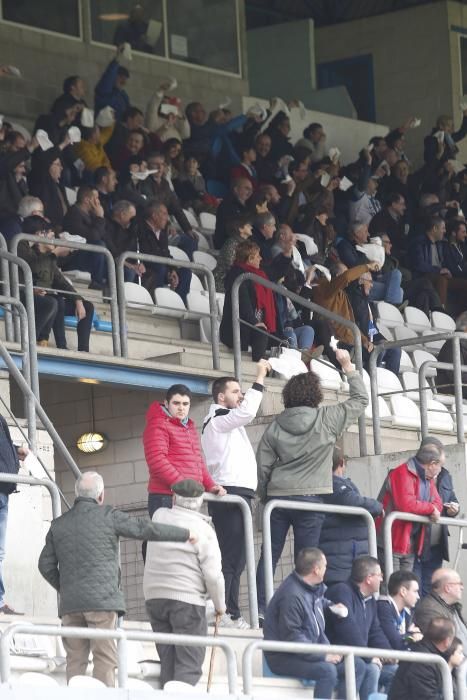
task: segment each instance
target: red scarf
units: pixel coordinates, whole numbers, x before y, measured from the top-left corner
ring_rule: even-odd
[[[254,282],[253,282],[256,298],[256,309],[263,312],[263,320],[269,333],[275,333],[277,328],[276,315],[276,307],[273,290],[272,290]],[[245,263],[236,263],[236,265],[246,272],[252,273],[265,279],[269,279],[264,271]]]

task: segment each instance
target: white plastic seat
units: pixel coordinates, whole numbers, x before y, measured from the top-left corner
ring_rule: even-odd
[[[408,353],[404,350],[402,348],[401,353],[400,368],[400,372],[413,372],[413,364]]]
[[[188,310],[205,315],[199,319],[200,333],[200,340],[207,343],[211,342],[210,310],[209,297],[199,292],[190,292],[187,296],[187,302]]]
[[[153,312],[154,303],[148,290],[142,286],[131,282],[125,282],[124,285],[126,305],[131,308],[139,309],[148,308]]]
[[[166,287],[155,288],[154,294],[155,306],[155,312],[156,314],[170,317],[181,318],[186,315],[186,308],[180,296],[174,291]]]
[[[310,364],[311,370],[317,374],[320,378],[323,389],[326,389],[339,391],[342,383],[340,375],[335,367],[323,362],[313,359]]]
[[[199,231],[197,231],[198,241],[198,250],[207,252],[211,250],[211,248],[208,241],[204,235]]]
[[[213,214],[205,212],[200,213],[200,226],[203,232],[207,235],[213,235],[216,227],[216,216]]]
[[[414,350],[413,357],[414,367],[418,370],[424,362],[429,361],[436,361],[436,357],[432,353],[422,350]],[[437,372],[436,368],[432,367],[429,367],[426,376],[436,376]]]
[[[398,391],[402,392],[403,389],[400,381],[398,377],[391,371],[381,367],[377,367],[377,376],[378,394],[385,394]]]
[[[198,219],[192,211],[188,209],[183,209],[183,212],[188,221],[188,222],[193,229],[198,229],[199,225]]]
[[[418,336],[415,330],[406,326],[396,326],[393,330],[395,340],[404,340],[408,339],[417,338]],[[414,345],[406,347],[408,352],[413,352]]]
[[[390,329],[395,327],[404,325],[404,319],[397,307],[389,303],[380,300],[377,304],[379,319],[383,325]]]
[[[423,341],[424,348],[425,347],[437,355],[444,344],[445,340],[429,341]],[[429,330],[425,330],[422,332],[422,336],[430,336],[434,335],[436,331],[431,328]]]
[[[403,372],[402,377],[402,381],[404,386],[405,392],[405,396],[416,402],[420,402],[420,396],[418,378],[418,374],[414,372]],[[425,378],[424,389],[425,393],[427,394],[427,398],[431,400],[433,397],[433,393]]]
[[[392,395],[390,398],[390,404],[392,416],[392,423],[394,427],[410,428],[415,429],[420,429],[420,414],[419,409],[415,402],[405,396],[399,395]]]
[[[58,687],[59,685],[57,681],[52,677],[44,673],[32,672],[26,672],[21,675],[18,679],[14,681],[14,685],[44,686],[53,687]]]
[[[420,332],[426,329],[429,330],[431,329],[431,324],[430,320],[422,310],[416,307],[411,306],[407,306],[404,310],[404,315],[405,321],[407,326],[419,332]]]
[[[392,418],[391,413],[387,404],[383,397],[379,396],[378,397],[379,416],[380,420],[387,420]],[[365,415],[370,421],[373,417],[372,404],[371,399],[368,405],[365,410]]]
[[[105,684],[101,681],[93,677],[84,675],[76,675],[71,678],[68,683],[69,687],[82,688],[106,688]]]
[[[216,293],[217,301],[219,317],[221,318],[223,314],[223,311],[225,299],[225,294],[223,293]]]
[[[217,261],[215,257],[210,254],[203,251],[197,251],[193,252],[193,261],[197,263],[201,264],[208,268],[209,270],[213,271],[217,265]]]
[[[389,341],[393,341],[394,340],[394,336],[392,331],[386,326],[378,321],[377,324],[378,329],[383,337],[387,340]]]
[[[80,270],[66,270],[66,276],[71,278],[75,281],[86,283],[91,283],[91,273],[86,271]]]
[[[431,326],[435,332],[447,330],[448,331],[456,331],[456,324],[453,318],[452,318],[447,314],[443,312],[437,311],[433,311],[431,315]]]
[[[447,407],[438,401],[432,399],[427,401],[428,415],[428,426],[429,430],[433,430],[445,432],[452,432],[454,427],[453,419],[452,418]]]
[[[189,262],[189,258],[187,254],[182,250],[176,246],[169,246],[169,251],[173,259],[182,261]]]
[[[204,291],[204,288],[201,279],[193,272],[192,274],[190,286],[190,292],[200,292]]]
[[[128,678],[126,685],[126,688],[130,690],[136,690],[144,692],[146,691],[154,693],[154,688],[148,683],[140,679],[136,678]]]

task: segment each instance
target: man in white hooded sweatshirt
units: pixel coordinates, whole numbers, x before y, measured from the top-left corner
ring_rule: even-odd
[[[228,494],[240,496],[245,499],[250,507],[257,485],[257,469],[255,453],[246,432],[245,427],[253,421],[258,411],[263,395],[265,377],[271,368],[267,360],[260,360],[257,365],[257,374],[255,382],[243,395],[238,380],[232,377],[223,377],[214,381],[212,388],[213,402],[203,424],[201,442],[209,471],[215,480],[225,488]],[[240,578],[246,564],[243,518],[240,508],[236,505],[223,503],[209,503],[209,510],[217,535],[222,556],[222,567],[225,581],[226,607],[227,611],[221,621],[221,626],[248,629],[248,624],[240,614],[239,601]]]

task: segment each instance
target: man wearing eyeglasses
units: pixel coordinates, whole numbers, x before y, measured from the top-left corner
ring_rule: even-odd
[[[429,517],[433,523],[438,522],[443,508],[442,500],[436,488],[436,480],[445,462],[445,454],[442,446],[437,444],[422,444],[415,456],[389,472],[378,497],[382,504],[386,515],[393,511],[400,511]],[[426,546],[430,545],[427,529],[425,525],[408,521],[396,520],[392,527],[393,551],[393,567],[395,571],[402,569],[413,570],[415,561],[423,555]],[[382,528],[382,516],[375,522],[380,535]]]
[[[464,585],[458,572],[449,568],[440,568],[433,573],[431,584],[431,592],[419,601],[415,609],[413,621],[419,628],[424,635],[430,623],[434,618],[443,617],[450,619],[455,624],[455,634],[462,642],[465,654],[467,651],[467,627],[462,615],[462,607],[461,603],[464,589]]]

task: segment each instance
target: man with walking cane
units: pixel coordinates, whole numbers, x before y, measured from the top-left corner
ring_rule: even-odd
[[[159,508],[153,515],[153,523],[182,526],[188,528],[198,536],[196,544],[148,542],[143,584],[143,590],[149,619],[154,632],[196,635],[207,635],[206,602],[207,597],[212,599],[218,617],[225,612],[225,594],[221,563],[221,556],[215,532],[210,523],[210,518],[199,512],[203,502],[204,486],[195,480],[187,479],[175,483],[172,487],[174,501],[173,508]],[[175,680],[195,686],[201,676],[206,649],[202,647],[160,644],[156,644],[161,664],[160,682],[162,689],[168,681]]]

